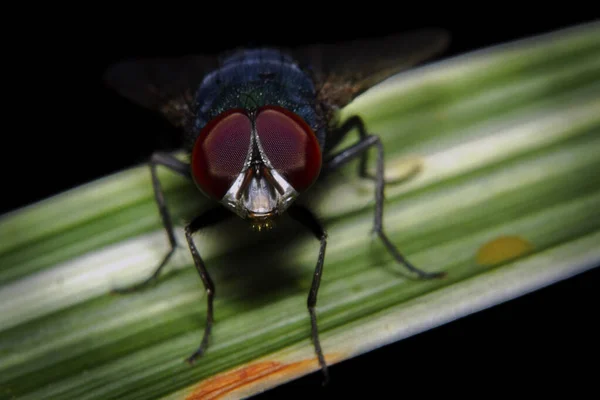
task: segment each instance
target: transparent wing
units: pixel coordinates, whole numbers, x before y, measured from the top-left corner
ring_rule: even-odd
[[[333,106],[342,107],[350,102],[354,98],[369,88],[393,75],[418,64],[444,51],[450,43],[450,34],[442,29],[424,29],[373,39],[365,39],[329,44],[322,43],[291,50],[292,54],[300,64],[312,70],[318,87],[320,98]]]
[[[301,65],[311,70],[316,81],[319,99],[331,106],[342,107],[365,90],[388,77],[423,61],[443,51],[449,43],[449,36],[446,31],[435,29],[427,29],[380,38],[327,44],[322,43],[294,49],[286,49]],[[188,55],[177,58],[158,58],[127,60],[114,65],[105,73],[104,80],[113,89],[136,104],[159,112],[176,126],[183,126],[191,113],[189,106],[192,100],[192,96],[206,74],[219,67],[222,57],[206,55]]]
[[[176,126],[182,126],[191,111],[188,106],[196,89],[206,74],[218,67],[218,58],[204,55],[188,55],[183,57],[173,58],[155,58],[126,60],[109,67],[104,76],[104,80],[107,85],[129,100],[136,104],[159,112]]]

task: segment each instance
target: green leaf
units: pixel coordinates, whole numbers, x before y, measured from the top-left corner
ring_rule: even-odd
[[[600,264],[600,158],[600,24],[590,24],[449,59],[403,73],[370,90],[340,112],[342,120],[356,113],[363,117],[370,131],[381,136],[385,147],[386,175],[392,182],[386,188],[384,226],[391,239],[414,264],[427,271],[447,271],[444,280],[426,281],[410,278],[371,234],[374,214],[374,184],[357,178],[355,163],[313,189],[307,199],[325,222],[329,238],[317,310],[323,348],[330,363],[335,363],[575,275]],[[110,295],[110,290],[140,281],[150,274],[169,247],[153,198],[148,167],[140,165],[3,216],[0,225],[0,397],[27,399],[166,399],[201,398],[207,393],[247,396],[319,369],[311,342],[306,299],[317,257],[318,242],[287,218],[273,231],[254,235],[240,219],[199,233],[195,239],[216,284],[215,323],[210,348],[193,368],[183,362],[198,345],[204,328],[206,297],[183,237],[181,225],[209,204],[189,182],[166,171],[160,171],[170,209],[178,222],[179,251],[158,285],[139,293],[122,296]],[[352,134],[341,146],[357,140]]]

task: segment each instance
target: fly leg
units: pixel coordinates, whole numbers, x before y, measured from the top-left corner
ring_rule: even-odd
[[[221,207],[217,207],[206,212],[197,217],[189,224],[185,228],[185,236],[197,270],[205,288],[207,296],[207,307],[206,324],[205,329],[201,343],[198,349],[186,360],[191,364],[204,353],[207,347],[213,323],[213,302],[215,294],[215,289],[214,284],[198,251],[193,241],[192,235],[201,229],[221,222],[232,215],[229,211]]]
[[[366,176],[366,153],[371,147],[375,147],[377,151],[377,155],[376,174],[375,178],[376,186],[375,192],[376,198],[376,207],[374,221],[374,230],[394,258],[412,272],[417,274],[421,278],[427,279],[444,277],[447,274],[443,272],[435,273],[428,273],[412,265],[398,250],[390,241],[384,231],[383,226],[384,180],[384,157],[383,146],[378,136],[367,133],[361,118],[357,116],[353,116],[339,129],[343,129],[347,132],[354,128],[358,129],[360,136],[357,143],[339,152],[334,154],[327,159],[324,167],[326,171],[332,171],[360,156],[361,158],[360,170],[361,176]]]
[[[167,233],[169,242],[171,247],[151,276],[145,280],[129,287],[118,289],[114,289],[113,292],[122,294],[139,290],[144,288],[156,281],[161,271],[174,253],[177,246],[173,226],[156,170],[157,165],[163,166],[174,172],[187,178],[191,179],[189,165],[166,153],[157,152],[152,155],[149,163],[151,174],[152,182],[155,198],[163,224],[163,226]]]
[[[361,141],[367,138],[368,135],[364,127],[362,119],[358,116],[351,116],[339,127],[334,134],[338,139],[338,140],[347,134],[355,128],[359,131],[359,140]],[[369,175],[367,171],[368,154],[367,150],[360,153],[358,173],[360,177],[377,181],[375,180],[378,178],[375,176]]]
[[[292,205],[288,211],[290,216],[302,224],[314,234],[320,242],[320,248],[317,262],[309,294],[307,301],[307,305],[311,321],[311,335],[316,354],[324,376],[324,385],[328,382],[329,376],[327,367],[320,343],[318,332],[317,320],[315,308],[316,307],[318,291],[322,275],[326,246],[327,235],[322,225],[311,211],[304,207],[299,205]]]

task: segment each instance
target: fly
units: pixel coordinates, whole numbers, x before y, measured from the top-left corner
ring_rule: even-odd
[[[317,358],[327,382],[328,371],[320,344],[315,307],[323,269],[327,240],[327,232],[310,208],[295,203],[298,197],[308,192],[317,180],[351,161],[359,159],[358,173],[363,178],[375,180],[375,197],[374,230],[393,257],[413,273],[424,279],[443,277],[444,272],[430,273],[413,266],[388,239],[383,228],[384,171],[383,146],[378,136],[368,132],[360,116],[352,116],[340,125],[336,117],[338,111],[367,89],[393,75],[443,51],[448,43],[448,34],[439,30],[423,30],[371,40],[359,40],[334,44],[319,44],[293,49],[255,48],[229,51],[219,56],[193,55],[172,59],[129,60],[112,66],[104,76],[107,84],[136,104],[159,112],[185,133],[181,146],[190,155],[188,164],[165,152],[154,152],[149,162],[155,198],[171,247],[150,277],[136,285],[115,291],[121,293],[134,291],[154,282],[175,251],[177,244],[170,215],[156,171],[157,166],[163,166],[195,183],[199,190],[215,201],[215,206],[194,218],[185,228],[186,241],[207,294],[207,309],[205,330],[200,345],[187,361],[192,363],[206,351],[213,323],[215,286],[192,238],[193,233],[236,215],[246,220],[258,231],[270,229],[275,219],[286,213],[314,234],[321,243],[307,303],[311,324],[311,334]],[[332,150],[353,129],[360,134],[356,143],[340,151]],[[377,156],[375,176],[368,175],[366,168],[367,152],[374,148]]]

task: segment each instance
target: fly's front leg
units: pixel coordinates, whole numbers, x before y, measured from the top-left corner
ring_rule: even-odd
[[[145,288],[151,283],[156,281],[161,271],[175,252],[177,245],[172,222],[170,214],[167,207],[162,188],[159,181],[156,169],[157,166],[163,166],[174,172],[187,178],[191,179],[189,165],[166,153],[157,152],[152,155],[149,163],[155,200],[157,204],[164,228],[167,234],[170,245],[170,250],[166,253],[161,262],[150,277],[143,281],[126,288],[114,289],[113,292],[120,293],[128,293]]]
[[[201,343],[198,348],[187,360],[190,364],[194,363],[196,359],[202,356],[208,346],[208,343],[211,332],[214,319],[213,316],[213,304],[215,293],[215,286],[197,249],[193,241],[192,235],[200,229],[216,224],[223,221],[232,215],[229,211],[219,206],[218,208],[212,209],[197,217],[188,225],[185,228],[185,236],[197,270],[204,285],[207,296],[207,307],[206,324],[205,329]]]
[[[409,270],[422,278],[428,279],[433,278],[440,278],[446,275],[444,272],[438,273],[428,273],[412,265],[398,250],[390,241],[384,231],[383,226],[383,218],[384,188],[385,184],[384,177],[384,155],[383,146],[378,136],[367,133],[362,120],[359,116],[354,116],[341,126],[349,131],[353,128],[357,128],[360,133],[359,141],[355,144],[329,157],[326,161],[324,168],[327,171],[332,171],[353,160],[358,157],[361,157],[361,168],[366,175],[366,160],[365,155],[370,148],[374,147],[377,152],[375,183],[375,191],[376,203],[374,221],[374,230],[392,256]]]
[[[313,278],[307,301],[307,305],[311,322],[311,335],[316,354],[324,376],[324,385],[328,383],[329,377],[328,370],[322,350],[319,338],[317,320],[315,307],[317,303],[317,296],[320,285],[322,275],[327,239],[327,235],[322,225],[311,211],[304,207],[299,205],[292,205],[288,211],[290,216],[302,224],[314,234],[320,242],[320,248],[316,266],[314,271]]]

